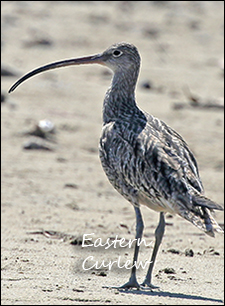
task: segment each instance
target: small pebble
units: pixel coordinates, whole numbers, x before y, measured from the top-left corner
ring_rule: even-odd
[[[103,271],[100,272],[96,275],[99,276],[103,276],[104,277],[108,275]]]
[[[30,141],[26,142],[23,146],[23,149],[28,150],[42,150],[53,151],[53,149],[45,145],[40,144],[36,142]]]
[[[165,272],[163,273],[170,274],[176,274],[175,270],[172,268],[166,268],[162,270]]]
[[[185,252],[185,256],[193,257],[194,255],[194,251],[191,249],[186,249]]]
[[[73,183],[66,183],[64,186],[64,188],[69,188],[78,189],[78,185]]]
[[[150,81],[145,81],[141,83],[141,87],[145,89],[152,89],[152,85]]]
[[[73,288],[75,289],[71,289],[75,292],[84,292],[84,290],[80,289]]]
[[[174,254],[180,254],[180,251],[176,249],[170,248],[172,249],[169,249],[166,251]]]

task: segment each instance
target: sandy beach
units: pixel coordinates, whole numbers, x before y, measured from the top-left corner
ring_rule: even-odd
[[[213,239],[179,216],[166,215],[166,230],[153,272],[153,285],[161,287],[156,290],[137,290],[119,291],[111,287],[122,285],[129,280],[130,270],[127,261],[133,258],[134,244],[128,244],[135,236],[135,216],[133,206],[114,190],[103,171],[98,154],[98,143],[102,127],[102,105],[105,93],[110,84],[112,73],[105,67],[96,65],[71,67],[50,71],[30,79],[9,95],[7,90],[22,75],[41,65],[63,59],[95,54],[103,51],[114,43],[124,41],[134,44],[138,48],[142,60],[136,95],[139,107],[159,118],[175,129],[185,139],[196,156],[206,196],[224,206],[224,115],[223,111],[224,79],[223,61],[224,51],[224,2],[219,1],[16,1],[2,1],[2,114],[2,192],[1,215],[1,303],[5,305],[224,305],[224,236],[219,234]],[[145,244],[141,246],[139,260],[145,263],[151,254],[154,240],[154,232],[158,222],[159,214],[143,206]],[[37,124],[46,119],[54,125],[54,131],[41,137],[37,132]],[[98,243],[112,242],[116,239],[123,239],[124,245],[99,246]],[[137,272],[138,282],[143,282],[147,269],[140,267]],[[214,216],[220,225],[224,226],[224,212],[217,211]],[[85,242],[93,244],[99,238],[95,245],[82,246],[85,237],[93,239]]]

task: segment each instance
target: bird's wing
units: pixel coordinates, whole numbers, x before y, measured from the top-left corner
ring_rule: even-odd
[[[164,199],[169,201],[178,202],[185,206],[191,206],[191,190],[196,191],[198,193],[203,193],[203,187],[199,175],[197,163],[194,156],[181,136],[163,122],[152,116],[146,115],[147,120],[144,127],[139,133],[132,135],[132,128],[130,127],[130,135],[128,140],[123,137],[123,140],[126,144],[126,152],[133,152],[128,154],[131,158],[130,164],[128,168],[130,172],[123,173],[126,182],[137,188],[142,188],[150,197],[150,191],[153,189],[155,193],[159,195]],[[124,166],[120,169],[123,172]],[[129,163],[127,157],[126,164]]]
[[[192,209],[193,205],[192,200],[193,195],[203,193],[203,187],[199,175],[196,161],[192,153],[185,142],[180,135],[160,120],[150,115],[145,115],[145,121],[142,122],[139,116],[133,120],[123,120],[118,122],[110,123],[104,127],[101,141],[102,153],[102,164],[109,179],[116,189],[124,195],[122,189],[131,188],[137,192],[142,191],[151,201],[156,197],[171,203],[178,207],[182,207],[185,209]],[[167,205],[162,202],[162,206]]]
[[[180,135],[161,121],[149,115],[144,121],[140,117],[127,120],[122,120],[108,123],[103,129],[103,133],[100,143],[100,157],[105,171],[110,181],[121,194],[135,205],[144,204],[157,211],[168,211],[177,213],[208,233],[213,233],[212,225],[212,221],[209,222],[209,213],[206,209],[222,209],[222,207],[204,196],[202,184],[199,175],[196,161],[192,153],[185,142]]]
[[[152,118],[152,121],[148,119],[148,123],[143,131],[139,136],[141,139],[141,143],[144,144],[145,156],[145,160],[147,165],[147,169],[152,169],[146,176],[145,174],[144,185],[149,186],[153,184],[158,192],[161,194],[166,201],[161,201],[163,206],[165,204],[170,208],[174,209],[177,213],[213,237],[215,231],[222,232],[222,230],[210,214],[210,210],[224,210],[221,206],[203,195],[203,187],[199,175],[196,161],[192,153],[185,142],[179,134],[158,119]]]
[[[199,175],[197,163],[192,152],[191,152],[186,143],[180,135],[160,120],[152,116],[148,115],[146,125],[139,134],[135,137],[136,142],[132,144],[133,152],[145,165],[144,175],[149,179],[150,186],[155,181],[160,188],[160,184],[167,186],[167,193],[171,192],[177,186],[171,186],[174,179],[174,184],[178,185],[180,181],[184,181],[193,188],[199,192],[203,192],[203,187]]]
[[[196,190],[201,193],[203,192],[203,188],[201,180],[199,174],[197,163],[193,154],[184,140],[177,132],[160,120],[151,116],[148,121],[144,130],[140,135],[145,148],[145,157],[146,161],[151,168],[154,167],[154,171],[162,175],[162,180],[165,179],[166,180],[171,177],[178,181],[183,180],[189,185]]]

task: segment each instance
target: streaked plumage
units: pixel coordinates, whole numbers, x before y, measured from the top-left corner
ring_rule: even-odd
[[[100,156],[103,167],[112,185],[127,199],[135,205],[143,204],[157,211],[177,213],[191,222],[210,235],[214,235],[213,231],[220,231],[220,228],[213,221],[211,225],[209,220],[213,220],[208,209],[221,209],[221,207],[203,196],[203,187],[199,175],[196,161],[192,153],[189,149],[186,143],[178,133],[160,120],[139,109],[135,101],[134,90],[137,79],[140,63],[140,57],[136,48],[132,45],[122,44],[111,46],[108,52],[112,52],[112,50],[119,50],[123,52],[128,52],[130,58],[127,64],[122,63],[115,69],[112,84],[106,95],[104,102],[103,115],[103,131],[100,143]]]
[[[140,67],[140,57],[136,47],[127,43],[120,43],[112,46],[103,53],[87,57],[62,61],[46,65],[28,73],[13,85],[10,91],[14,90],[21,82],[38,73],[59,67],[74,65],[96,63],[108,66],[114,73],[112,83],[105,96],[103,107],[103,129],[99,147],[100,157],[103,168],[109,180],[116,190],[134,205],[137,225],[136,238],[141,238],[144,226],[139,206],[142,204],[160,213],[160,221],[155,233],[156,240],[153,252],[152,259],[146,278],[142,285],[152,287],[151,280],[152,271],[158,249],[163,236],[165,224],[164,216],[165,212],[175,213],[186,219],[209,235],[214,236],[214,231],[223,232],[210,213],[214,209],[222,210],[222,207],[204,196],[203,188],[195,158],[186,143],[180,135],[162,121],[139,109],[135,100],[135,89]],[[136,277],[136,269],[132,268],[130,280],[122,288],[139,287]],[[133,262],[137,261],[139,246],[136,245]]]

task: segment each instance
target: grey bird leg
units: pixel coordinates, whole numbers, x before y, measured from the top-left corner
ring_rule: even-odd
[[[129,281],[119,288],[124,289],[135,288],[139,289],[140,287],[140,286],[137,281],[136,276],[136,266],[140,244],[144,227],[144,225],[141,213],[140,208],[136,206],[134,206],[135,211],[136,215],[136,234],[135,238],[137,239],[135,245],[135,247],[132,267],[131,274]],[[139,238],[139,242],[138,244],[138,240]]]
[[[155,243],[151,259],[151,263],[150,263],[148,271],[146,277],[144,281],[141,285],[143,286],[147,286],[154,289],[155,288],[159,288],[151,284],[152,272],[155,261],[159,247],[161,243],[164,234],[165,228],[165,222],[164,213],[162,212],[160,212],[160,216],[159,223],[155,231]]]

